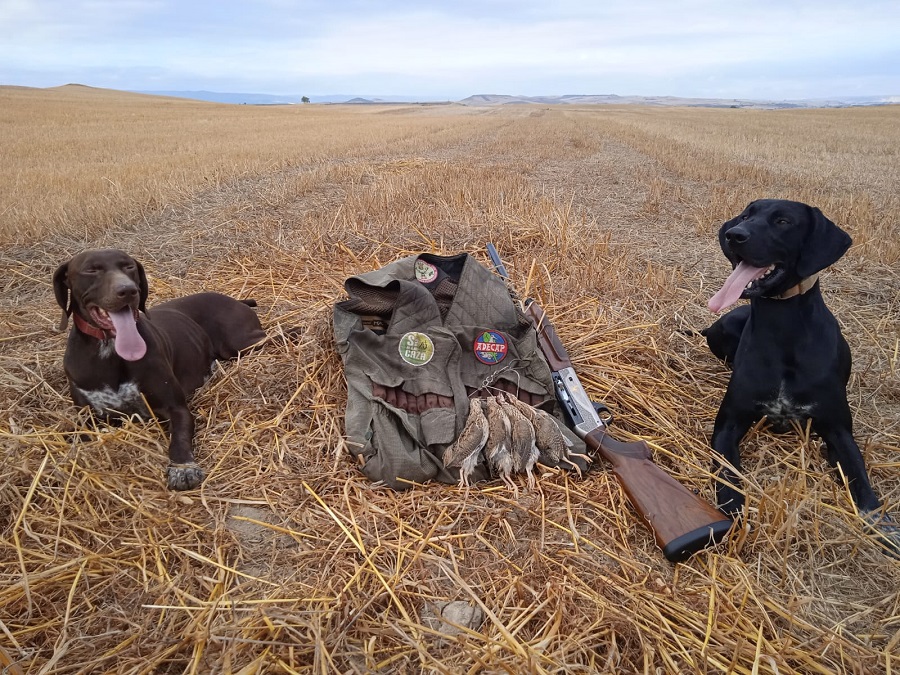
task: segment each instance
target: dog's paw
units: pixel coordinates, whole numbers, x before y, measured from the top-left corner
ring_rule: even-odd
[[[895,557],[900,558],[900,524],[890,516],[877,511],[861,512],[861,516],[865,523],[868,531],[888,553]]]
[[[195,463],[190,463],[186,464],[170,464],[167,468],[167,485],[169,489],[181,491],[196,488],[201,484],[205,476],[203,471],[199,465]]]
[[[736,522],[741,519],[743,515],[744,505],[744,495],[740,492],[730,486],[720,484],[717,489],[717,506],[723,513]]]

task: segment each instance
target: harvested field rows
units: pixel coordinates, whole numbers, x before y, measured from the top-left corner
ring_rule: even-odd
[[[618,439],[646,438],[659,465],[710,501],[714,494],[708,439],[729,373],[691,332],[712,321],[705,304],[730,271],[714,240],[718,225],[756,197],[786,197],[814,203],[855,237],[852,250],[822,277],[825,298],[843,325],[855,357],[849,390],[856,431],[876,490],[894,512],[900,511],[900,232],[900,108],[774,111],[583,107],[339,106],[250,107],[194,103],[70,87],[53,91],[0,88],[0,143],[11,151],[0,173],[0,665],[7,654],[25,673],[524,673],[876,673],[897,670],[900,655],[900,565],[863,531],[846,491],[830,476],[815,435],[752,430],[742,446],[750,526],[683,564],[668,564],[603,464],[581,479],[548,470],[517,498],[499,482],[468,489],[430,483],[399,494],[367,482],[347,453],[342,433],[346,386],[333,344],[331,315],[345,279],[414,252],[471,253],[487,264],[486,241],[497,245],[521,295],[536,297],[553,320],[591,396],[613,408]],[[61,365],[65,343],[50,282],[57,265],[84,247],[124,248],[143,262],[150,278],[150,302],[210,289],[256,299],[269,342],[220,369],[191,402],[197,419],[196,454],[208,477],[201,489],[178,494],[165,490],[166,432],[159,424],[134,421],[108,428],[71,405]],[[435,616],[448,602],[470,608],[452,631]]]

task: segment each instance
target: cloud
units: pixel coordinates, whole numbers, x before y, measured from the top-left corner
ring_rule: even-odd
[[[708,0],[675,3],[659,0],[608,3],[511,1],[409,2],[336,2],[272,0],[182,2],[178,0],[11,0],[0,5],[0,25],[6,38],[0,46],[0,79],[33,79],[70,72],[64,81],[78,81],[79,74],[134,80],[129,88],[151,88],[163,82],[170,88],[199,89],[215,86],[276,93],[348,90],[387,94],[399,91],[463,96],[476,91],[531,94],[572,92],[661,93],[696,95],[707,87],[752,86],[746,97],[773,85],[783,94],[829,86],[822,71],[841,70],[843,87],[854,78],[900,92],[900,72],[896,35],[900,6],[892,1],[764,1],[734,6]],[[668,84],[678,90],[648,90]],[[101,79],[88,84],[111,86]]]

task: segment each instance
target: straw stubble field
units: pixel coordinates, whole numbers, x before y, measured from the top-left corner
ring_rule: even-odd
[[[650,441],[657,463],[707,499],[714,497],[708,437],[729,374],[691,331],[711,321],[705,302],[729,272],[714,239],[718,226],[756,196],[787,197],[814,203],[855,237],[855,246],[822,278],[826,298],[844,327],[856,360],[849,390],[857,432],[876,489],[894,511],[900,510],[900,385],[898,381],[900,162],[900,108],[766,111],[594,107],[330,106],[224,106],[68,87],[53,90],[0,89],[4,162],[0,169],[0,457],[0,645],[24,673],[486,672],[875,673],[896,670],[900,648],[900,565],[863,532],[845,490],[829,476],[815,436],[756,428],[743,443],[750,526],[681,565],[667,563],[602,463],[584,479],[544,470],[536,488],[515,495],[501,484],[421,486],[399,494],[367,483],[347,454],[341,430],[346,390],[329,323],[344,279],[414,252],[469,252],[486,262],[485,242],[496,243],[521,294],[537,297],[552,318],[589,392],[616,411],[615,435]],[[97,424],[69,401],[61,363],[65,341],[49,281],[57,265],[79,249],[97,246],[122,247],[142,261],[151,279],[151,302],[205,289],[256,298],[269,342],[219,370],[195,399],[197,456],[209,476],[200,490],[177,494],[164,488],[166,431],[156,423]],[[471,608],[452,631],[434,616],[450,601]]]

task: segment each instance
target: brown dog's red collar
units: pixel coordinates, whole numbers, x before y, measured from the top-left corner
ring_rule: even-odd
[[[77,329],[81,332],[85,334],[101,340],[106,340],[112,337],[108,332],[103,330],[88,323],[80,316],[76,313],[73,313],[73,321]]]
[[[806,293],[808,291],[814,286],[818,279],[819,275],[817,273],[803,279],[796,285],[790,288],[783,293],[777,296],[772,296],[773,299],[786,299]]]

